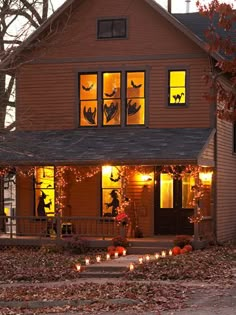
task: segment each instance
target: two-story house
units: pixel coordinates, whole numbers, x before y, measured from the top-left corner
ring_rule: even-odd
[[[234,238],[236,234],[235,195],[234,189],[236,181],[236,160],[233,150],[232,123],[217,120],[215,113],[215,103],[209,104],[203,95],[210,92],[202,78],[205,72],[214,71],[212,60],[217,60],[218,54],[210,55],[199,27],[203,28],[203,19],[196,13],[174,15],[164,9],[153,0],[99,0],[68,0],[1,65],[8,71],[16,71],[16,130],[5,136],[2,142],[6,150],[0,152],[0,159],[3,167],[14,167],[17,173],[16,215],[36,217],[29,222],[33,232],[37,227],[41,216],[52,216],[59,210],[62,217],[71,218],[76,233],[90,236],[99,235],[101,224],[112,225],[119,209],[124,206],[130,218],[130,236],[134,235],[136,224],[141,229],[144,237],[172,234],[193,234],[193,226],[189,218],[198,214],[202,219],[199,226],[199,235],[224,241]],[[199,213],[193,210],[194,188],[200,183],[202,196]],[[18,229],[24,230],[23,223]],[[127,197],[130,203],[126,208]]]

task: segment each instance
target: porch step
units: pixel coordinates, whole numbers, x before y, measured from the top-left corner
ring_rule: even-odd
[[[133,246],[128,248],[127,253],[128,255],[132,254],[136,255],[141,254],[143,255],[148,254],[152,254],[159,253],[163,250],[169,250],[169,249],[174,246],[165,246],[153,247],[155,246],[149,247],[141,247]]]
[[[119,278],[123,276],[124,274],[124,272],[95,272],[83,271],[85,272],[81,272],[80,277],[81,278],[92,278],[96,279],[101,278]]]
[[[132,241],[131,240],[130,245],[127,250],[127,254],[153,254],[159,252],[160,252],[163,250],[168,250],[172,248],[173,246],[173,240],[170,239],[166,240],[155,240],[149,241],[142,239],[144,240],[138,240]]]
[[[91,265],[86,267],[85,271],[81,272],[80,277],[83,278],[117,278],[122,277],[127,270],[127,266],[121,265],[123,266],[117,265],[116,266],[116,261],[112,260],[111,263],[107,264],[97,264]]]

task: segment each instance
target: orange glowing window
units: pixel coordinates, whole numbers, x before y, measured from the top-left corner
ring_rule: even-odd
[[[186,70],[176,70],[172,71],[169,71],[169,105],[185,105],[186,103]]]

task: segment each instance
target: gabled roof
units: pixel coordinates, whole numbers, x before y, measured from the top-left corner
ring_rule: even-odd
[[[15,131],[8,134],[2,140],[5,145],[0,145],[0,164],[5,166],[40,165],[103,165],[107,163],[114,165],[134,165],[138,164],[147,165],[186,164],[199,164],[209,166],[214,166],[214,161],[202,159],[204,151],[215,131],[209,128],[162,128],[158,129],[138,128],[113,128],[112,131],[108,128],[101,128],[99,129],[59,130],[55,131]]]
[[[198,15],[198,22],[199,22],[201,18],[201,23],[193,23],[193,25],[191,25],[193,21],[192,19],[193,15],[189,13],[184,14],[180,15],[176,14],[172,14],[167,11],[161,6],[153,0],[143,0],[146,2],[162,16],[174,26],[204,50],[208,53],[208,46],[206,42],[201,34],[202,34],[203,29],[202,29],[204,18],[197,13],[194,16],[195,19]],[[57,9],[45,22],[24,41],[17,49],[4,60],[0,64],[0,68],[5,68],[10,67],[13,60],[33,42],[41,34],[55,22],[75,1],[75,0],[67,0],[64,4]],[[215,53],[211,53],[214,58],[218,59],[220,56],[219,54],[214,52]],[[204,21],[207,21],[206,17]],[[76,0],[78,2],[81,0]],[[183,17],[186,16],[186,19]],[[191,26],[195,25],[195,27]]]

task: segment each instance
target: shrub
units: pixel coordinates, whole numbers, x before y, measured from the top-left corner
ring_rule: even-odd
[[[121,246],[125,248],[127,248],[129,244],[128,240],[124,237],[120,236],[118,236],[114,238],[113,237],[112,242],[113,246],[118,247],[116,246]]]
[[[82,254],[87,252],[88,250],[88,241],[79,237],[78,235],[75,235],[72,237],[64,240],[64,247],[65,249],[70,251],[73,253],[78,254]]]
[[[178,246],[178,247],[182,248],[186,245],[190,244],[191,240],[192,240],[191,236],[187,235],[177,235],[173,242],[174,244],[174,246]]]

